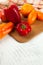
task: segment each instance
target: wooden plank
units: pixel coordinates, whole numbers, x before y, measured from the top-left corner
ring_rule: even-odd
[[[11,36],[19,42],[24,43],[22,42],[26,42],[30,40],[35,36],[42,32],[43,32],[43,22],[41,21],[36,21],[32,26],[31,24],[32,29],[31,33],[30,33],[26,36],[20,36],[17,31],[14,31],[10,33]]]

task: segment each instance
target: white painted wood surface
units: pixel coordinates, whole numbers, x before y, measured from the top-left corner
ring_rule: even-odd
[[[4,38],[5,39],[0,40],[0,65],[43,65],[43,32],[41,33],[40,34],[29,41],[25,43],[20,43],[18,42],[8,35]]]

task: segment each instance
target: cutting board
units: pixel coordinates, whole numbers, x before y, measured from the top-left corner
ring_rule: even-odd
[[[27,36],[23,36],[19,35],[17,31],[15,31],[15,30],[10,33],[10,34],[13,38],[19,42],[23,43],[29,41],[30,40],[37,35],[42,32],[43,32],[43,21],[38,21],[38,20],[33,24],[31,25],[32,29],[32,30]]]

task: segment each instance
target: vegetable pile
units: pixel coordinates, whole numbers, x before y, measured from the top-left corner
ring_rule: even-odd
[[[1,39],[6,35],[12,31],[12,29],[17,31],[19,35],[24,36],[25,36],[30,33],[32,29],[31,30],[31,26],[34,22],[35,24],[36,19],[43,21],[43,13],[39,11],[36,11],[32,5],[28,4],[24,4],[21,8],[20,11],[17,5],[15,4],[12,5],[7,8],[5,8],[3,9],[4,13],[3,15],[3,12],[0,12],[0,17],[3,22],[4,22],[6,23],[1,23],[0,26],[0,39]],[[22,14],[23,17],[27,17],[27,21],[22,21],[20,13],[21,14]]]

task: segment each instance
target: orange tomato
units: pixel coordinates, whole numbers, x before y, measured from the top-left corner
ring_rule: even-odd
[[[39,11],[37,11],[37,18],[42,21],[43,21],[43,13]]]
[[[26,16],[34,9],[32,5],[27,3],[28,4],[25,4],[21,7],[20,12],[25,16]]]
[[[28,15],[28,24],[33,24],[35,21],[37,17],[37,12],[35,10],[31,10],[33,11],[29,13],[31,14]]]

